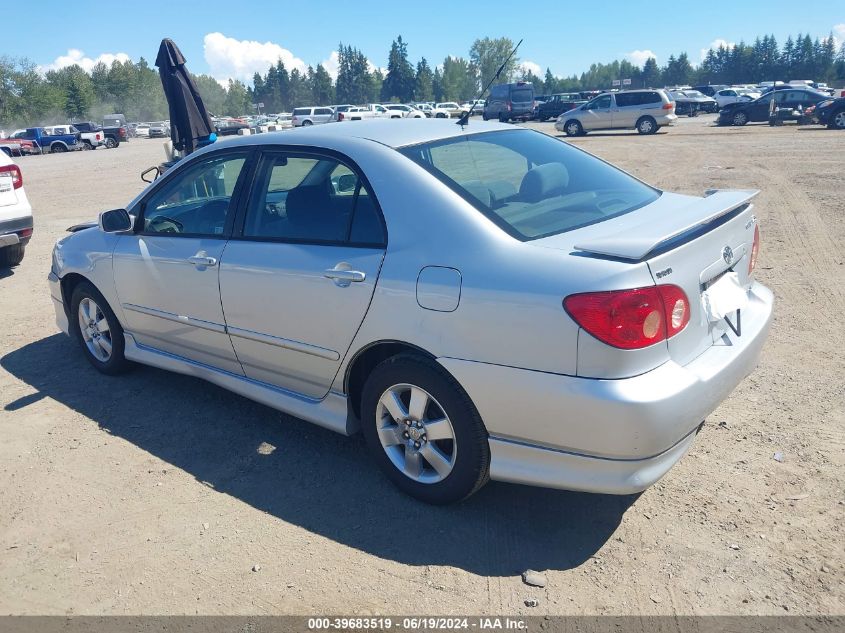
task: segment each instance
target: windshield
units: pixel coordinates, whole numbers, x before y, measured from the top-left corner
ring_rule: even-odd
[[[437,177],[513,237],[522,240],[533,240],[603,221],[632,211],[657,199],[660,192],[585,152],[544,134],[528,130],[509,130],[468,135],[403,148],[399,151]]]
[[[701,98],[706,96],[702,93],[698,91],[694,90],[683,91],[688,97]]]

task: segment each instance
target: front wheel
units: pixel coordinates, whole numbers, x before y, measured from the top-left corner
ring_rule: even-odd
[[[832,129],[845,130],[845,110],[840,110],[833,115],[828,126],[828,127]]]
[[[733,115],[732,122],[733,126],[743,126],[747,124],[748,120],[748,116],[743,112],[739,112]]]
[[[584,133],[583,128],[579,121],[573,120],[566,123],[564,127],[564,130],[567,135],[573,137],[582,135]]]
[[[476,409],[459,384],[432,360],[412,355],[399,355],[383,362],[373,370],[364,387],[362,401],[362,431],[372,457],[390,480],[405,493],[427,503],[446,504],[460,501],[480,489],[489,479],[490,453],[486,430]]]
[[[10,268],[18,265],[22,262],[25,252],[25,245],[21,244],[16,244],[0,248],[0,268]]]
[[[643,135],[647,135],[656,133],[657,129],[657,125],[655,120],[651,117],[642,117],[637,123],[636,128],[639,134]]]
[[[87,282],[80,282],[72,292],[70,318],[72,335],[80,345],[87,360],[102,374],[115,375],[126,371],[132,366],[124,355],[124,337],[122,327],[103,296],[93,285]]]

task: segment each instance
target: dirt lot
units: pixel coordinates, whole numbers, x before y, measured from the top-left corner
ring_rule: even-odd
[[[122,206],[142,188],[138,172],[162,158],[161,141],[136,140],[115,150],[20,159],[27,189],[37,215],[37,231],[22,265],[0,278],[0,613],[35,614],[471,613],[596,614],[845,614],[845,236],[845,134],[814,128],[751,126],[738,129],[713,129],[711,117],[699,117],[652,137],[595,133],[574,142],[662,188],[697,194],[710,187],[757,188],[763,245],[757,276],[774,290],[777,299],[775,323],[760,366],[710,418],[688,455],[657,485],[637,497],[611,497],[492,484],[463,505],[438,509],[419,504],[394,490],[369,461],[360,438],[347,439],[283,415],[198,380],[144,367],[120,379],[98,376],[67,337],[57,334],[46,283],[52,244],[70,224],[94,218],[99,210]],[[545,589],[526,587],[518,575],[527,568],[546,572]],[[540,601],[533,610],[523,603],[530,597]],[[535,126],[553,134],[552,123]]]

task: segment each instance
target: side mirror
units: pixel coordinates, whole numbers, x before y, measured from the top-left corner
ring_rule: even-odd
[[[119,233],[128,231],[132,229],[133,222],[131,217],[125,209],[116,209],[102,212],[101,212],[98,219],[98,226],[100,230],[106,233]]]
[[[339,177],[337,181],[337,188],[338,192],[346,192],[353,191],[357,183],[357,176],[353,174],[344,174]]]

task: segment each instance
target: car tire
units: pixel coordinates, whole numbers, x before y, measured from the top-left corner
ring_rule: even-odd
[[[427,503],[439,505],[457,502],[472,495],[489,480],[490,449],[486,430],[476,408],[460,385],[434,361],[418,355],[402,354],[384,361],[373,370],[364,386],[361,405],[363,435],[373,458],[391,482],[408,495]],[[438,439],[430,439],[435,432]]]
[[[56,143],[50,146],[50,153],[62,153],[67,152],[67,147],[64,145],[60,143]]]
[[[482,117],[483,121],[488,121],[489,119],[488,115],[486,113],[482,113]]]
[[[845,108],[832,114],[828,126],[829,129],[845,130]]]
[[[447,118],[445,114],[441,113],[437,113],[435,116],[435,118]]]
[[[303,121],[302,126],[309,126],[313,125],[312,121],[308,120],[304,120],[306,121]]]
[[[733,115],[732,120],[732,125],[737,126],[742,126],[746,125],[748,121],[748,117],[746,113],[742,112],[738,112]]]
[[[122,327],[104,297],[90,282],[82,281],[75,287],[71,298],[69,319],[71,334],[81,347],[86,358],[96,370],[107,375],[115,375],[123,373],[131,368],[131,363],[124,356],[125,341]]]
[[[91,143],[92,142],[85,140],[87,141],[83,141],[83,150],[87,151],[95,149]]]
[[[584,134],[584,130],[582,125],[579,121],[575,120],[571,120],[566,122],[564,126],[564,130],[567,135],[571,137],[580,136]]]
[[[650,135],[656,133],[658,127],[654,117],[646,116],[641,118],[637,121],[636,126],[637,132],[642,135]]]
[[[105,142],[105,146],[107,149],[111,149],[116,148],[118,144],[117,143],[113,138],[109,137],[108,137]]]
[[[25,244],[16,244],[0,248],[0,268],[10,268],[18,265],[22,262],[25,252]]]

